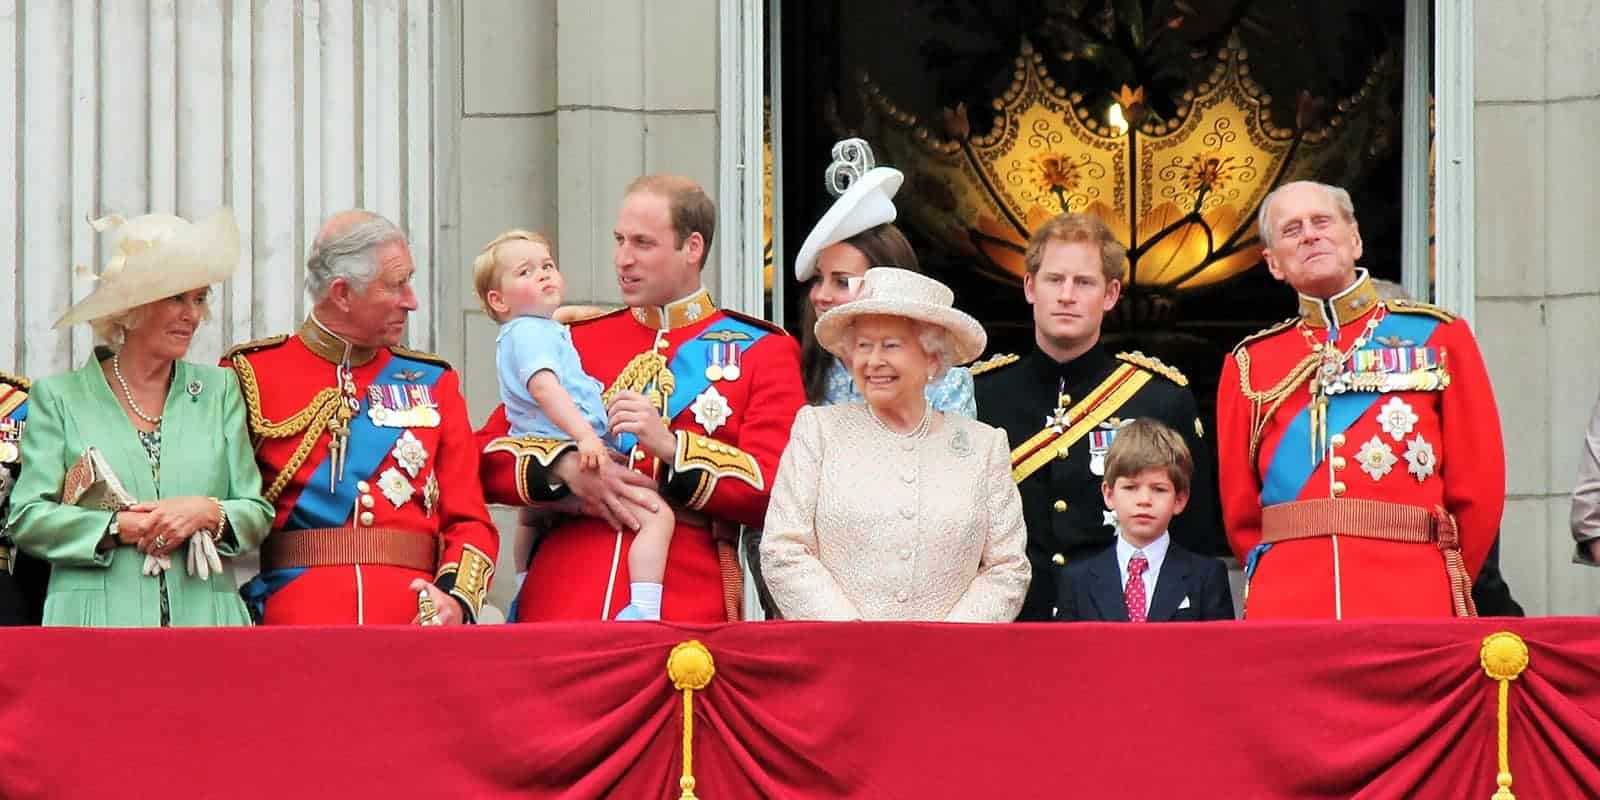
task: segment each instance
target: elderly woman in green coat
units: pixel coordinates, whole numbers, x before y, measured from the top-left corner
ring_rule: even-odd
[[[193,626],[250,624],[228,559],[257,547],[267,532],[273,510],[261,497],[261,479],[247,434],[245,405],[235,377],[226,369],[183,362],[197,325],[206,317],[209,286],[227,279],[238,262],[238,233],[229,210],[197,224],[166,215],[97,220],[96,229],[122,228],[118,251],[100,275],[96,289],[57,321],[56,328],[87,320],[104,346],[80,369],[34,382],[21,446],[23,467],[13,490],[8,529],[17,547],[52,564],[44,611],[45,625],[120,626]]]

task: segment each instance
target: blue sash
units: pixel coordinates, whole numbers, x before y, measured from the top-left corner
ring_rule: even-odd
[[[684,342],[676,349],[668,365],[675,379],[675,388],[667,399],[664,417],[674,419],[687,408],[712,382],[705,374],[710,362],[707,344],[716,343],[716,339],[706,339],[707,335],[725,332],[742,334],[749,338],[733,340],[741,355],[770,332],[765,329],[729,315],[725,315],[692,339]],[[630,434],[620,434],[618,443],[620,452],[627,453],[636,445],[636,437]]]
[[[29,404],[29,400],[24,400],[20,405],[9,414],[9,418],[17,422],[26,422]]]
[[[331,454],[327,455],[314,471],[292,509],[285,526],[287,530],[344,526],[353,512],[358,491],[357,482],[370,479],[406,429],[381,427],[373,423],[367,413],[371,401],[363,391],[357,412],[351,422],[344,476],[330,492],[328,487],[333,466]],[[390,358],[371,385],[378,386],[434,385],[443,374],[444,367],[396,355]],[[303,573],[305,568],[265,570],[240,588],[241,596],[258,621],[262,617],[267,597]],[[415,381],[403,381],[393,376],[401,372],[421,373]]]
[[[1313,459],[1310,447],[1310,403],[1295,416],[1279,439],[1280,443],[1263,478],[1261,501],[1263,507],[1295,500],[1320,464],[1321,458]],[[1374,349],[1378,338],[1398,337],[1422,344],[1430,338],[1440,323],[1437,319],[1425,315],[1389,313],[1373,333],[1364,349]],[[1327,419],[1328,435],[1343,433],[1383,397],[1380,392],[1346,392],[1329,397]]]

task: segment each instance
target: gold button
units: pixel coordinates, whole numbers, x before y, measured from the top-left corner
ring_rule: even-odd
[[[1066,512],[1069,506],[1067,502],[1063,500],[1057,500],[1053,505],[1054,510],[1057,512]]]
[[[1068,447],[1063,446],[1057,450],[1056,457],[1059,460],[1064,460],[1068,458],[1070,452]]]
[[[369,494],[363,494],[360,498],[360,503],[363,508],[370,509],[374,507],[375,503],[374,498]]]
[[[1332,487],[1332,491],[1335,496],[1340,496],[1346,493],[1347,487],[1345,483],[1341,481],[1335,481]]]
[[[360,522],[362,526],[371,526],[374,520],[374,514],[369,511],[363,511],[360,516]]]
[[[1343,456],[1335,456],[1331,461],[1333,470],[1342,470],[1346,468],[1347,462]]]
[[[1066,563],[1066,559],[1064,555],[1060,553],[1055,553],[1052,557],[1052,563],[1057,566],[1064,566]]]
[[[1334,434],[1330,439],[1330,444],[1335,448],[1344,446],[1346,442],[1346,438],[1344,434]]]
[[[358,481],[357,487],[359,493],[366,493],[370,491],[370,485],[365,481]]]

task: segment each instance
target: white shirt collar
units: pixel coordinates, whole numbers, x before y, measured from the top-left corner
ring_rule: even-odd
[[[1170,544],[1170,534],[1164,531],[1157,539],[1142,549],[1148,564],[1146,575],[1153,576],[1159,574]],[[1119,530],[1116,542],[1116,552],[1120,577],[1125,585],[1128,575],[1128,565],[1134,554],[1141,551],[1125,539]]]

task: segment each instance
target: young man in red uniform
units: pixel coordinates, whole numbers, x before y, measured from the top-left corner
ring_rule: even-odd
[[[504,407],[498,408],[477,435],[484,448],[481,475],[490,501],[524,506],[574,496],[589,514],[558,517],[540,537],[518,597],[516,620],[612,619],[626,603],[629,587],[626,559],[636,521],[618,498],[630,492],[641,502],[655,502],[645,487],[656,487],[678,516],[665,573],[661,617],[677,621],[725,621],[741,617],[742,577],[735,555],[739,525],[759,526],[765,517],[772,481],[803,396],[795,340],[767,322],[715,307],[700,279],[714,231],[715,206],[699,185],[681,176],[645,176],[628,187],[616,224],[614,264],[626,308],[571,325],[571,335],[586,371],[608,387],[603,396],[612,432],[626,434],[630,465],[606,461],[599,472],[579,470],[571,442],[508,437]]]
[[[1224,367],[1218,397],[1219,478],[1227,536],[1247,569],[1246,618],[1334,618],[1472,615],[1471,584],[1497,534],[1504,500],[1505,468],[1499,420],[1486,368],[1466,322],[1430,305],[1380,299],[1366,271],[1355,267],[1363,246],[1347,191],[1320,183],[1296,182],[1277,189],[1263,202],[1260,224],[1269,271],[1299,292],[1299,315],[1241,341]]]
[[[478,482],[478,452],[456,374],[442,358],[397,347],[417,300],[410,281],[415,267],[404,235],[390,221],[368,211],[349,211],[330,217],[314,242],[307,266],[307,285],[316,305],[298,332],[236,347],[222,359],[240,377],[268,501],[277,507],[273,530],[261,548],[262,572],[241,590],[263,624],[450,624],[475,621],[492,575],[499,543]]]

